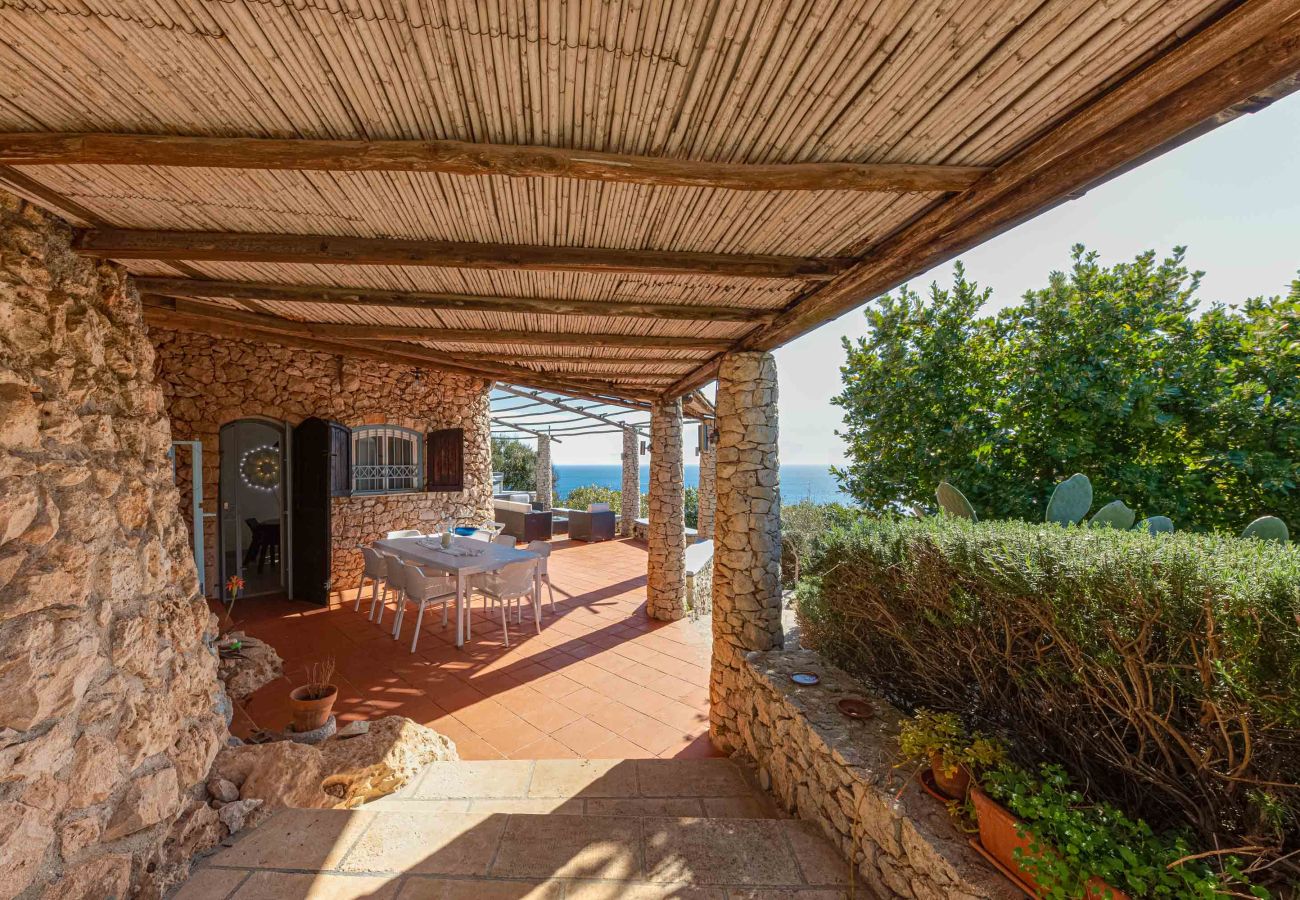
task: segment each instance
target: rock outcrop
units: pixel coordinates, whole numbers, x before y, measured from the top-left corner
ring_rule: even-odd
[[[333,737],[316,746],[284,741],[227,748],[219,754],[213,768],[213,779],[224,779],[238,788],[239,801],[258,800],[263,803],[245,819],[252,825],[275,809],[284,807],[307,808],[349,808],[400,789],[430,762],[459,759],[453,742],[438,733],[405,717],[391,716],[371,722],[367,733],[351,738]]]
[[[219,666],[219,677],[225,686],[227,695],[233,700],[242,700],[283,674],[283,661],[273,647],[262,641],[237,631],[222,635],[221,648],[239,642],[238,655],[226,656],[224,650]]]

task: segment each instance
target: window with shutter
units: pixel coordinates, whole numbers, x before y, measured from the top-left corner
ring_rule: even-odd
[[[425,455],[426,467],[425,491],[460,491],[464,489],[463,452],[463,428],[437,430],[429,433],[426,438],[426,451]]]
[[[420,490],[422,470],[420,457],[421,445],[419,434],[408,429],[386,425],[360,427],[352,431],[352,488],[355,493],[384,493]]]

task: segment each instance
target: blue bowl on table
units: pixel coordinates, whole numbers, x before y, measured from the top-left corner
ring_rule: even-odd
[[[454,533],[459,536],[463,536],[468,537],[474,535],[478,529],[473,527],[460,526],[453,529]]]

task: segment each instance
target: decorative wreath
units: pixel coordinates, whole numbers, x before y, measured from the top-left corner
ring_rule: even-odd
[[[278,449],[269,445],[263,445],[245,451],[241,456],[240,465],[241,478],[246,485],[256,490],[270,492],[279,487],[281,476],[281,463]]]

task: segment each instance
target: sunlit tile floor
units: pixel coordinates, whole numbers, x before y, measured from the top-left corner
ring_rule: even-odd
[[[443,630],[440,611],[427,612],[417,653],[408,652],[414,618],[408,614],[400,641],[391,639],[392,603],[381,627],[368,621],[369,585],[357,613],[355,585],[334,596],[329,609],[286,600],[244,599],[235,606],[235,626],[273,645],[285,660],[285,677],[260,689],[238,708],[232,730],[245,738],[257,727],[281,731],[288,721],[287,692],[304,681],[308,665],[333,657],[340,694],[335,709],[339,722],[397,714],[422,722],[455,740],[462,759],[633,758],[715,756],[707,737],[709,640],[707,621],[652,622],[645,615],[646,553],[643,545],[624,540],[590,544],[564,540],[554,542],[549,566],[557,609],[552,615],[544,585],[542,629],[539,636],[526,609],[523,624],[510,623],[510,648],[504,647],[500,622],[484,615],[481,598],[475,604],[472,640],[462,649],[454,647],[454,625]]]

